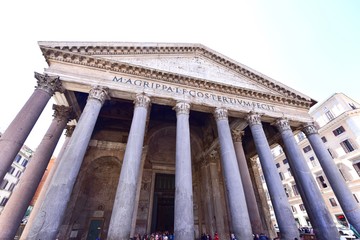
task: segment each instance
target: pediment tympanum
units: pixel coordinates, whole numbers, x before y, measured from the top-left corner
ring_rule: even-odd
[[[299,121],[308,121],[309,117],[307,113],[309,109],[316,102],[307,96],[208,48],[199,44],[134,43],[100,42],[39,42],[40,47],[49,65],[45,72],[50,75],[60,76],[66,89],[73,91],[87,92],[94,85],[101,85],[109,87],[112,97],[131,99],[135,93],[143,92],[151,96],[153,101],[160,104],[172,104],[177,101],[182,100],[191,101],[194,110],[208,111],[215,107],[224,107],[229,109],[229,113],[235,115],[255,111],[260,112],[269,117],[281,117],[286,115],[290,119],[295,119]]]

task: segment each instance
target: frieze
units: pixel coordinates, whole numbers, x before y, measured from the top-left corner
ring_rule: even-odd
[[[305,108],[310,108],[314,103],[311,99],[307,99],[290,91],[279,85],[243,67],[200,47],[193,48],[185,53],[195,52],[223,65],[255,81],[264,86],[279,92],[283,96],[278,96],[267,93],[241,88],[223,84],[209,82],[205,80],[167,72],[121,62],[115,62],[105,59],[100,59],[90,56],[98,54],[107,55],[107,47],[100,47],[104,49],[101,52],[89,53],[85,50],[73,46],[70,50],[65,47],[58,47],[62,50],[42,46],[41,49],[47,61],[52,60],[65,62],[93,67],[123,73],[159,80],[180,84],[227,93],[234,94],[241,96],[255,98],[264,99],[270,102],[285,104]],[[155,53],[150,51],[142,51],[139,49],[128,54],[138,54]],[[108,52],[109,55],[114,54],[126,54],[120,53],[113,46],[112,51]],[[171,48],[175,54],[179,54],[183,51],[177,51],[176,48]],[[164,50],[164,54],[169,52]],[[86,49],[91,49],[86,46]],[[123,48],[126,53],[126,48]]]
[[[198,98],[218,102],[225,104],[238,105],[249,109],[253,109],[255,108],[267,111],[275,112],[276,110],[275,106],[269,104],[261,103],[253,101],[249,101],[234,97],[234,98],[222,95],[215,94],[210,92],[195,90],[190,89],[171,85],[167,84],[162,84],[149,81],[128,78],[122,77],[115,77],[111,81],[121,84],[130,85],[137,87],[142,90],[143,89],[151,89],[163,91],[169,93],[190,97],[194,98]]]
[[[314,134],[318,134],[318,131],[315,125],[313,124],[315,123],[308,123],[304,125],[302,130],[305,134],[307,136]]]

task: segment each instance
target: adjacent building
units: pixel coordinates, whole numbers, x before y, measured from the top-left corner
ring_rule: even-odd
[[[359,202],[360,195],[360,104],[349,97],[342,93],[336,93],[323,102],[316,105],[309,111],[319,129],[319,133],[323,142],[350,190],[356,202]],[[335,223],[347,226],[349,225],[337,199],[314,151],[304,133],[300,131],[296,135],[298,145],[310,169],[325,202]],[[272,149],[275,159],[276,165],[292,210],[299,227],[307,226],[311,226],[310,220],[300,196],[299,190],[293,176],[292,171],[287,158],[281,146],[277,145]],[[273,210],[272,212],[272,219],[276,222]],[[271,206],[270,200],[268,197],[270,206]]]
[[[28,164],[33,153],[33,152],[30,148],[25,145],[24,144],[20,151],[16,156],[14,160],[8,170],[5,176],[2,180],[0,186],[0,214],[3,209],[11,195],[15,187],[18,183],[21,176],[24,172]],[[1,134],[0,137],[1,139]]]

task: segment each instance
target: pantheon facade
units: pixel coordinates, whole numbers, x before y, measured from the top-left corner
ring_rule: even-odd
[[[294,133],[302,131],[306,134],[336,194],[349,222],[358,230],[360,223],[358,205],[347,188],[335,164],[324,146],[308,111],[316,103],[313,99],[252,69],[200,44],[100,42],[38,42],[48,66],[43,73],[35,73],[37,84],[33,93],[0,139],[0,179],[5,175],[14,158],[51,97],[55,99],[53,119],[12,196],[0,216],[1,239],[13,239],[28,205],[44,172],[62,133],[66,128],[66,139],[20,239],[96,239],[127,240],[135,236],[166,231],[174,233],[176,240],[199,239],[202,233],[219,234],[221,239],[230,239],[230,234],[234,234],[238,240],[251,240],[253,233],[263,232],[273,237],[275,233],[271,222],[266,197],[261,185],[261,177],[265,179],[282,239],[299,239],[299,232],[270,149],[279,143],[283,148],[318,240],[340,239],[337,230],[309,168],[296,143]],[[257,158],[264,175],[259,176]]]

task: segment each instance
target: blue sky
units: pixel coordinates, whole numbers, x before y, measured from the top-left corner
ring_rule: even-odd
[[[320,102],[336,92],[343,92],[360,103],[360,74],[360,1],[354,0],[341,1],[337,0],[318,1],[302,0],[292,1],[288,0],[228,1],[195,1],[185,0],[176,2],[163,0],[101,1],[48,1],[42,0],[22,1],[4,1],[0,3],[1,42],[1,80],[0,109],[2,113],[0,119],[0,131],[4,131],[33,91],[36,81],[33,76],[34,71],[42,72],[47,66],[37,45],[37,41],[117,41],[140,42],[173,42],[200,43],[307,95]],[[51,101],[26,142],[31,148],[35,149],[46,131],[52,118]]]

